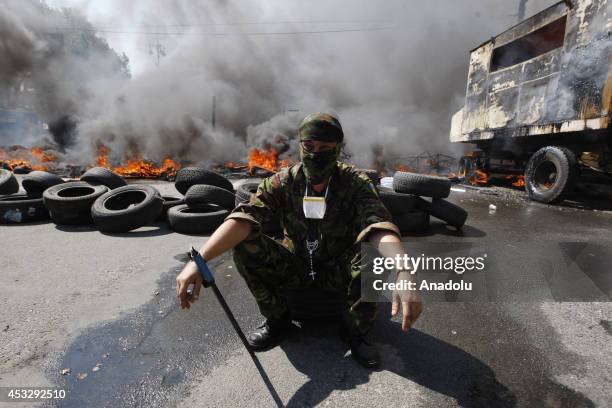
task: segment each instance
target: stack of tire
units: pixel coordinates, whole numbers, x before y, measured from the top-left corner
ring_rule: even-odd
[[[44,205],[42,195],[45,190],[52,186],[63,183],[63,180],[59,177],[49,173],[41,171],[33,171],[23,178],[22,186],[26,193],[20,192],[20,187],[18,181],[12,172],[0,168],[0,224],[20,224],[48,220],[50,216],[49,212]]]
[[[451,184],[447,178],[397,171],[393,177],[393,188],[379,187],[379,194],[382,201],[391,214],[394,222],[403,234],[423,233],[429,228],[431,215],[456,228],[461,228],[465,223],[468,214],[464,209],[444,199],[449,196]]]
[[[51,220],[58,225],[87,225],[95,223],[101,232],[118,233],[127,232],[151,223],[159,217],[163,210],[164,201],[159,192],[152,187],[145,185],[128,185],[123,178],[110,170],[102,167],[95,167],[88,170],[81,176],[80,181],[73,181],[55,185],[44,190],[43,201],[51,216]]]
[[[235,194],[232,183],[222,175],[200,167],[188,167],[178,170],[175,181],[175,187],[180,193],[185,195],[184,204],[175,205],[168,210],[167,217],[169,225],[174,231],[185,234],[208,234],[212,232],[220,225],[235,206]]]

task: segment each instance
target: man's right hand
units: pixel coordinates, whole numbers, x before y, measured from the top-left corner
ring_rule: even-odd
[[[252,227],[251,222],[237,219],[228,219],[219,226],[202,247],[199,252],[206,255],[205,260],[208,262],[225,252],[233,248],[245,239],[251,233]],[[190,261],[176,278],[177,284],[177,294],[182,309],[189,309],[191,304],[197,301],[202,285],[203,279],[195,263],[196,262]],[[189,287],[192,283],[194,285],[192,294],[188,292]]]
[[[203,283],[203,279],[197,266],[194,261],[190,261],[176,278],[177,286],[176,292],[180,302],[181,309],[189,309],[191,304],[197,301]],[[194,285],[192,291],[187,291],[192,283]]]

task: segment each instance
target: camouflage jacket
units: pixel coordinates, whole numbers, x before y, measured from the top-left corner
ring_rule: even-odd
[[[234,210],[226,219],[238,218],[247,220],[255,224],[256,228],[269,221],[279,213],[284,233],[283,244],[292,252],[304,259],[308,259],[308,252],[306,248],[305,240],[315,234],[320,246],[315,252],[313,258],[316,263],[332,262],[355,247],[355,244],[361,241],[373,230],[387,230],[400,235],[399,229],[392,223],[390,214],[381,201],[377,191],[368,177],[347,164],[339,162],[337,168],[330,181],[326,202],[327,206],[325,215],[322,220],[305,219],[302,205],[306,186],[306,178],[299,163],[263,180],[249,202],[238,206]]]

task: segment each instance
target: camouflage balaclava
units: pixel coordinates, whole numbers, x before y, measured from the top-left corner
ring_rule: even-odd
[[[329,114],[323,113],[313,113],[303,119],[298,128],[298,133],[300,144],[300,155],[306,177],[310,184],[320,184],[329,178],[335,170],[342,146],[343,138],[343,131],[338,119]],[[333,142],[337,142],[337,147],[329,151],[319,152],[312,152],[305,149],[302,142],[310,140],[312,141]]]

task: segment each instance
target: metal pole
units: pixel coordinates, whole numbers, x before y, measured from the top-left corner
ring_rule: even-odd
[[[250,347],[244,334],[229,307],[225,301],[215,282],[211,286],[216,297],[239,337],[252,359],[258,371],[278,408],[279,407],[284,407],[283,403],[266,373],[257,356]]]
[[[521,0],[519,1],[518,16],[518,21],[519,23],[522,22],[525,16],[526,10],[526,4],[528,0]]]
[[[277,407],[283,408],[284,406],[259,360],[249,345],[247,339],[235,318],[232,312],[218,288],[214,279],[214,276],[208,267],[206,261],[196,249],[192,247],[188,255],[196,264],[201,274],[203,279],[202,283],[204,287],[212,287],[213,292],[237,334],[245,347],[251,358],[257,368],[260,375],[272,397]]]
[[[216,97],[217,96],[213,95],[212,100],[212,126],[213,130],[215,130],[216,114]]]

